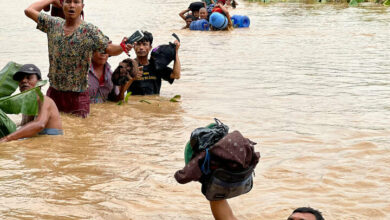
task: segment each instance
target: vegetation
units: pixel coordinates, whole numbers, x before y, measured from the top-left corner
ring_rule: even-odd
[[[18,114],[33,115],[37,115],[39,106],[37,96],[43,101],[44,97],[40,89],[40,87],[44,86],[47,82],[46,80],[38,82],[36,87],[22,93],[12,95],[18,87],[18,82],[13,80],[13,75],[20,69],[21,65],[13,62],[9,62],[0,72],[0,138],[5,136],[15,131],[16,127],[15,123],[6,115],[9,114]]]

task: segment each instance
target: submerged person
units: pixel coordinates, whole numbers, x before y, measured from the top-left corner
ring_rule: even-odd
[[[50,84],[47,95],[53,99],[61,112],[69,113],[84,118],[89,114],[89,97],[87,89],[88,83],[88,72],[93,52],[97,51],[102,53],[106,53],[113,56],[121,54],[123,51],[127,52],[132,49],[131,45],[125,44],[126,38],[122,41],[121,45],[112,44],[108,44],[109,39],[95,26],[82,20],[81,16],[84,6],[83,0],[64,0],[62,5],[60,0],[40,0],[29,6],[25,11],[26,16],[27,16],[37,23],[37,28],[46,33],[48,38],[49,58],[50,67],[48,76]],[[58,8],[62,8],[66,19],[50,16],[40,11],[51,4]]]
[[[193,16],[189,14],[189,16],[188,14],[185,18],[186,26],[185,26],[181,29],[185,29],[190,28],[191,23],[197,19]]]
[[[238,219],[234,216],[233,212],[228,203],[227,200],[220,200],[218,201],[210,201],[210,206],[213,215],[216,220],[236,220]],[[310,207],[302,207],[295,209],[292,213],[287,219],[288,220],[324,220],[323,216],[322,216],[321,212]]]
[[[221,30],[233,30],[233,23],[232,23],[230,14],[228,10],[224,5],[225,1],[223,1],[219,0],[218,2],[212,11],[215,13],[217,12],[223,14],[227,19],[228,24],[227,22],[226,28],[225,28]],[[210,25],[210,30],[216,31],[221,29],[219,29]]]
[[[63,135],[61,117],[56,105],[52,99],[46,96],[45,95],[43,101],[37,96],[39,107],[37,116],[29,116],[23,115],[22,118],[21,128],[13,133],[10,134],[0,140],[0,142],[5,142],[9,141],[16,140],[23,138],[31,137],[38,134],[45,135]],[[41,79],[41,73],[38,67],[32,64],[26,64],[21,67],[19,71],[14,74],[13,79],[19,82],[19,86],[20,92],[24,92],[37,86],[36,85]]]
[[[190,13],[191,10],[189,8],[185,10],[184,10],[179,13],[179,16],[186,22],[186,26],[188,26],[189,28],[188,19],[190,18],[193,20],[189,23],[191,23],[191,22],[196,20],[199,19],[199,11],[193,11]]]
[[[127,92],[132,92],[132,95],[148,95],[159,94],[161,86],[162,80],[168,81],[171,85],[175,79],[179,79],[181,74],[181,66],[178,53],[180,46],[180,42],[176,39],[174,43],[176,46],[176,55],[173,66],[173,69],[166,67],[160,70],[156,69],[153,61],[148,59],[149,53],[152,48],[153,39],[153,35],[147,31],[143,31],[144,37],[140,40],[135,43],[134,48],[137,58],[135,59],[139,67],[142,68],[141,72],[142,76],[135,79],[129,88]]]
[[[209,16],[208,15],[207,9],[204,7],[202,7],[199,11],[199,18],[202,19],[208,20]]]
[[[110,64],[107,62],[109,55],[104,53],[94,52],[91,65],[88,74],[88,91],[90,98],[90,103],[103,103],[107,101],[118,101],[123,99],[125,93],[128,88],[127,81],[133,77],[141,76],[137,70],[136,63],[133,59],[128,58],[120,62],[114,73],[112,72]],[[122,79],[118,79],[119,77],[123,77]],[[118,81],[123,80],[120,82]]]

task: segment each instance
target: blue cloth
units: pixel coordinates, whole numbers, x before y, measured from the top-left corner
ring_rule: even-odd
[[[46,128],[42,130],[39,134],[40,135],[63,135],[63,130],[59,129],[51,128]]]

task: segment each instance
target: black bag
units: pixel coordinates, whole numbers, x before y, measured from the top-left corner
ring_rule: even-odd
[[[201,9],[199,8],[205,7],[204,3],[202,2],[194,2],[189,5],[189,9],[192,11],[198,11]]]
[[[241,172],[231,172],[227,170],[220,168],[215,170],[209,175],[203,177],[202,184],[202,192],[208,200],[213,201],[222,200],[231,198],[247,193],[252,189],[253,185],[253,177],[254,171],[253,166]]]
[[[175,44],[170,42],[168,45],[161,45],[153,49],[151,55],[151,59],[154,65],[156,70],[160,70],[166,68],[176,57],[176,46]],[[171,35],[174,36],[180,43],[180,40],[178,36],[174,33]]]
[[[221,139],[228,134],[229,127],[223,124],[222,122],[215,118],[216,124],[212,127],[211,128],[205,127],[198,128],[194,130],[191,134],[190,140],[190,144],[192,148],[193,151],[197,153],[204,150],[209,147],[210,147],[216,143]]]

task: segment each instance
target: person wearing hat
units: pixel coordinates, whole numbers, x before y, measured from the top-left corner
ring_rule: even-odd
[[[22,119],[21,128],[15,132],[8,135],[0,140],[0,142],[5,142],[9,141],[16,140],[23,138],[31,137],[37,134],[58,135],[63,135],[61,118],[58,109],[56,105],[52,99],[46,96],[45,95],[43,100],[37,97],[39,105],[38,115],[33,117],[29,116],[23,115]],[[38,67],[32,64],[26,64],[21,67],[19,71],[14,74],[13,79],[19,82],[19,86],[20,92],[26,91],[36,87],[37,82],[41,80],[41,73]]]
[[[84,0],[65,0],[61,2],[60,0],[39,0],[30,5],[25,11],[25,15],[37,23],[37,28],[47,34],[50,66],[48,76],[50,84],[47,95],[53,99],[61,112],[69,113],[84,118],[88,116],[90,108],[90,102],[88,91],[88,72],[93,54],[96,51],[114,56],[120,55],[123,51],[127,53],[132,49],[132,45],[125,43],[128,40],[124,37],[121,44],[109,44],[109,38],[103,34],[99,28],[92,24],[84,21],[81,17],[84,7]],[[46,14],[41,10],[51,5],[58,8],[62,8],[65,18],[55,17]]]
[[[141,75],[141,77],[137,77],[133,82],[127,91],[132,93],[132,95],[148,95],[159,94],[161,86],[162,80],[168,81],[171,85],[175,79],[179,79],[181,75],[181,66],[178,54],[178,51],[181,43],[177,40],[174,41],[175,49],[175,57],[171,57],[174,59],[173,69],[166,67],[161,67],[161,69],[156,68],[155,64],[159,61],[148,59],[149,53],[152,48],[153,39],[153,35],[147,31],[143,31],[144,37],[135,43],[134,48],[137,57],[135,60],[137,63],[141,73],[136,75]]]

